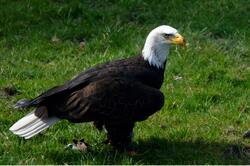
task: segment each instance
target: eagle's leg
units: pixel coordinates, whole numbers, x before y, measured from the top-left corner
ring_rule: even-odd
[[[105,124],[105,127],[107,131],[108,141],[109,145],[110,144],[114,147],[119,150],[133,150],[132,142],[133,136],[133,131],[134,123],[127,123],[123,124]]]
[[[100,131],[104,130],[103,129],[103,127],[104,123],[100,121],[94,121],[93,123],[94,127],[98,129]]]

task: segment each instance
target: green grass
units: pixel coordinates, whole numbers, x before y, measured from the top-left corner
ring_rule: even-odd
[[[87,0],[82,2],[66,0],[22,1],[0,0],[0,87],[16,87],[19,94],[8,97],[0,93],[0,164],[250,164],[249,154],[243,152],[242,148],[250,146],[250,141],[242,138],[242,134],[250,127],[250,59],[249,0],[219,0],[203,1],[187,0],[151,1],[133,0],[129,1]],[[21,139],[11,133],[8,129],[13,123],[29,112],[13,110],[12,105],[21,98],[32,98],[49,88],[64,82],[88,67],[114,59],[124,58],[138,54],[143,46],[147,33],[155,27],[163,24],[168,24],[179,29],[180,33],[188,40],[189,45],[187,49],[173,47],[170,56],[165,73],[165,79],[162,89],[165,95],[165,104],[161,111],[151,117],[147,120],[136,125],[135,132],[135,143],[140,152],[136,157],[114,151],[107,146],[102,145],[101,141],[105,139],[105,134],[93,129],[92,124],[71,124],[66,121],[60,122],[42,134],[30,140]],[[74,152],[63,148],[74,138],[83,138],[92,145],[91,151],[86,153]],[[241,153],[229,152],[231,147],[237,147]],[[84,48],[79,47],[80,40],[86,43]],[[58,40],[53,42],[51,39],[56,36]],[[183,79],[176,80],[177,75]]]

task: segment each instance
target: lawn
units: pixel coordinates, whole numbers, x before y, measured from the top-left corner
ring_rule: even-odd
[[[212,0],[208,1],[184,0],[156,0],[152,1],[134,0],[129,1],[97,0],[72,1],[68,0],[46,0],[42,1],[34,0],[0,0],[0,132],[0,164],[250,164],[250,139],[243,139],[243,133],[250,128],[250,19],[250,0]],[[135,131],[135,144],[138,149],[138,154],[133,156],[115,151],[101,143],[105,138],[105,133],[101,133],[93,128],[92,124],[72,124],[66,121],[61,121],[41,134],[29,140],[22,139],[14,135],[8,130],[11,125],[31,110],[25,110],[21,111],[13,109],[12,105],[21,98],[32,98],[51,87],[63,83],[87,68],[94,65],[116,59],[125,58],[139,54],[149,31],[155,27],[166,23],[176,28],[186,38],[189,44],[187,48],[172,47],[165,73],[165,80],[161,89],[165,96],[165,105],[160,111],[145,121],[136,124]],[[90,151],[85,153],[65,149],[66,144],[71,143],[73,138],[84,138],[91,146]],[[6,93],[6,89],[14,91]]]

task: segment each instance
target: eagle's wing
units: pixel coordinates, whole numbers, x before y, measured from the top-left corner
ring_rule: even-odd
[[[58,98],[58,101],[56,101],[47,106],[49,112],[53,110],[53,115],[54,114],[60,118],[64,118],[74,122],[93,121],[99,120],[102,121],[109,121],[121,123],[121,121],[138,121],[146,119],[149,116],[160,109],[163,105],[164,101],[164,97],[162,93],[157,89],[148,86],[136,81],[132,79],[121,78],[117,77],[108,77],[91,83],[84,88],[74,92],[66,98],[62,99]]]
[[[37,97],[33,99],[24,105],[24,107],[29,107],[38,105],[42,105],[52,100],[61,96],[65,96],[69,95],[73,92],[80,90],[92,83],[107,77],[127,77],[133,78],[131,77],[136,77],[139,79],[144,79],[151,78],[146,81],[146,82],[151,83],[154,78],[158,79],[156,74],[154,73],[155,71],[149,69],[134,63],[134,61],[130,60],[118,60],[91,68],[83,72],[73,79],[65,83],[64,85],[51,88]]]
[[[71,92],[86,86],[87,85],[91,82],[95,80],[99,79],[100,75],[103,75],[103,73],[107,73],[110,71],[108,70],[118,71],[112,69],[117,67],[121,68],[127,65],[127,64],[122,61],[124,60],[116,60],[118,61],[114,61],[96,66],[84,71],[77,76],[71,80],[66,82],[65,84],[51,88],[41,94],[35,98],[26,103],[22,106],[20,107],[28,107],[35,106],[41,103],[51,97],[56,97],[60,95],[64,95]]]

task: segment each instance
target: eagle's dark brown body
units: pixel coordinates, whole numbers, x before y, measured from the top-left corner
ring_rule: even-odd
[[[25,107],[38,107],[36,114],[38,116],[45,116],[42,112],[47,111],[46,116],[55,116],[59,118],[66,119],[72,122],[86,122],[93,121],[99,124],[104,125],[108,132],[109,139],[115,144],[120,142],[124,142],[128,141],[129,134],[133,129],[135,122],[144,120],[157,111],[164,105],[164,95],[159,90],[162,84],[164,76],[164,69],[160,69],[149,65],[148,61],[145,61],[142,56],[138,56],[131,58],[109,62],[90,69],[83,72],[75,78],[61,86],[56,87],[49,90],[27,103]]]

